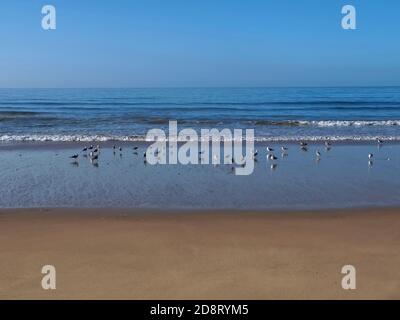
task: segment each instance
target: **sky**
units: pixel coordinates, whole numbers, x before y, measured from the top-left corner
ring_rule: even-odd
[[[6,88],[65,87],[184,87],[335,86],[383,86],[400,85],[400,1],[396,0],[229,0],[96,0],[0,0],[0,87]],[[342,7],[348,4],[355,6],[357,14],[357,30],[345,30],[341,28]],[[42,7],[49,4],[56,7],[57,29],[44,31],[41,26]]]

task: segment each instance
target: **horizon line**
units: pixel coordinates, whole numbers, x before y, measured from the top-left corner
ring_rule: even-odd
[[[398,85],[347,85],[307,86],[135,86],[127,86],[115,87],[111,86],[109,87],[105,86],[81,87],[20,87],[0,87],[0,90],[12,90],[16,89],[29,90],[33,90],[66,89],[127,89],[261,89],[265,88],[272,89],[309,88],[399,88],[400,84]]]

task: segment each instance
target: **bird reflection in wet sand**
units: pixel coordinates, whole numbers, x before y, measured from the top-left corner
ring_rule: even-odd
[[[77,161],[73,161],[72,160],[71,165],[75,167],[79,167],[79,162]]]

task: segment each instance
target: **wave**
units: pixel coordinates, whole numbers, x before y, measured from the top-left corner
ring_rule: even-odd
[[[0,135],[0,142],[105,142],[109,141],[134,142],[143,142],[147,141],[145,135],[120,136],[116,135],[39,135]],[[364,142],[375,141],[378,139],[382,139],[386,141],[396,142],[400,142],[400,136],[377,136],[379,135],[367,136],[356,135],[348,136],[331,135],[321,136],[297,135],[293,136],[287,135],[289,136],[256,136],[253,141],[260,142],[287,142],[310,141],[318,142],[323,141],[352,142]],[[200,134],[197,140],[201,141]]]
[[[40,112],[30,111],[15,111],[9,110],[11,111],[0,111],[0,117],[10,117],[27,116],[33,116],[39,114],[40,114]]]
[[[219,126],[223,125],[232,126],[252,126],[256,127],[261,126],[314,127],[366,127],[370,126],[379,127],[387,127],[400,126],[400,119],[380,120],[292,120],[255,119],[254,116],[248,116],[232,115],[232,117],[223,117],[219,116],[214,118],[187,115],[187,117],[175,117],[172,115],[164,116],[147,116],[136,114],[123,114],[112,116],[105,115],[103,114],[87,118],[81,118],[67,114],[60,114],[43,112],[23,111],[0,111],[0,122],[9,122],[18,121],[18,123],[28,122],[45,123],[49,124],[53,123],[59,125],[79,125],[83,126],[96,124],[101,127],[101,123],[116,124],[114,125],[131,123],[133,125],[137,124],[154,125],[168,125],[169,121],[176,120],[180,124],[197,126],[201,125],[208,126]]]
[[[248,126],[310,126],[318,127],[348,127],[352,126],[356,127],[373,126],[400,126],[400,120],[291,120],[249,119],[245,120],[237,119],[217,119],[175,119],[179,124],[186,125],[227,125],[236,124],[234,123],[244,124]],[[173,119],[169,118],[158,118],[132,117],[132,121],[135,123],[158,124],[167,124]]]
[[[301,125],[309,125],[321,127],[343,127],[354,126],[358,127],[365,126],[396,126],[400,125],[400,120],[320,120],[318,121],[298,121],[300,126]]]

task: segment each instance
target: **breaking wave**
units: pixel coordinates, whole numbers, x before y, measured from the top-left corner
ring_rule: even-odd
[[[121,136],[117,135],[0,135],[0,142],[96,142],[119,141],[135,142],[146,141],[146,136],[142,135]],[[253,140],[258,142],[291,141],[295,142],[298,141],[327,141],[325,140],[334,141],[361,141],[375,141],[378,139],[383,139],[386,141],[400,142],[400,136],[382,136],[372,135],[366,136],[362,135],[346,136],[333,135],[319,136],[302,135],[292,136],[288,135],[286,136],[256,136]],[[201,140],[200,133],[198,140]]]

